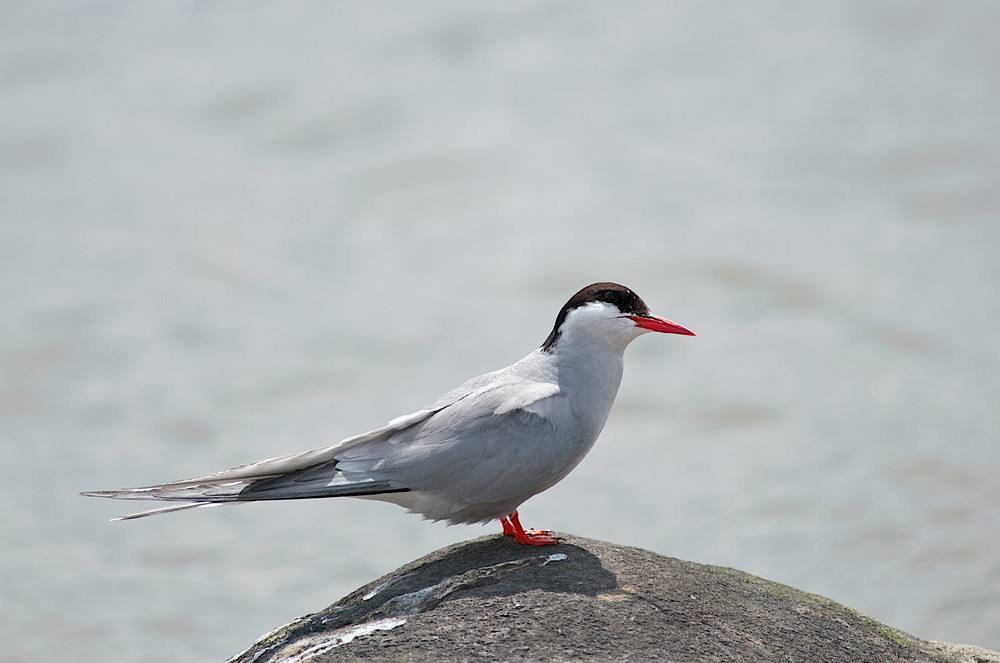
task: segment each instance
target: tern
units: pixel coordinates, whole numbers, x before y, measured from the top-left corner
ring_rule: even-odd
[[[695,336],[688,328],[651,313],[644,301],[629,288],[612,282],[589,284],[571,297],[559,311],[551,332],[540,347],[508,367],[470,379],[425,408],[389,421],[385,426],[345,439],[334,445],[252,463],[194,478],[138,488],[84,492],[85,496],[121,499],[181,501],[173,505],[123,516],[121,520],[215,504],[330,497],[357,497],[394,503],[431,520],[457,524],[483,523],[500,519],[504,533],[520,544],[538,546],[559,543],[547,531],[522,528],[517,509],[529,498],[553,486],[578,465],[596,441],[608,417],[622,378],[624,349],[638,336],[650,332]]]

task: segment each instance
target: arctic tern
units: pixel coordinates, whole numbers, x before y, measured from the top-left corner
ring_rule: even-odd
[[[431,520],[470,524],[500,519],[504,533],[520,544],[539,546],[559,543],[545,531],[522,528],[517,510],[524,501],[558,483],[584,458],[598,437],[608,417],[622,377],[624,350],[631,341],[648,331],[695,336],[689,329],[651,313],[642,299],[626,286],[608,282],[590,284],[572,296],[559,312],[551,332],[540,347],[508,367],[470,379],[424,409],[391,420],[386,426],[345,439],[334,445],[248,464],[196,478],[137,488],[87,492],[82,495],[121,499],[179,501],[183,503],[124,516],[120,520],[221,503],[348,496],[392,502]]]

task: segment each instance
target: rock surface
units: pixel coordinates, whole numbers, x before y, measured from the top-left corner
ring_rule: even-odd
[[[538,548],[523,547],[498,534],[445,548],[418,560],[358,590],[323,611],[299,619],[266,635],[230,663],[314,663],[361,660],[393,661],[468,660],[511,661],[881,661],[934,661],[962,663],[1000,663],[1000,653],[975,647],[923,641],[875,621],[833,601],[731,569],[686,562],[638,549],[560,534],[561,545]]]

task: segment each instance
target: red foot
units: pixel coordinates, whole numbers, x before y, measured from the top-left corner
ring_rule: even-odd
[[[516,510],[508,516],[500,517],[504,535],[514,537],[515,542],[524,545],[538,546],[553,545],[557,545],[560,541],[543,530],[529,529],[525,530],[520,524],[517,511]]]

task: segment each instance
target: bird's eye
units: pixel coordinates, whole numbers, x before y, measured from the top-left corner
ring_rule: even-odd
[[[613,303],[617,300],[617,293],[611,290],[606,290],[601,293],[600,297],[604,302]]]

